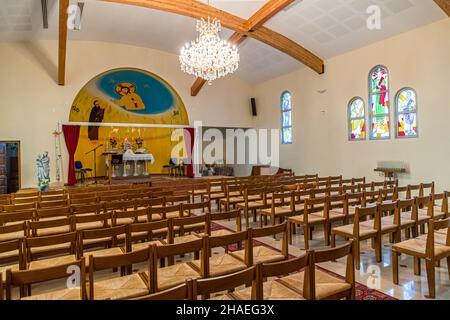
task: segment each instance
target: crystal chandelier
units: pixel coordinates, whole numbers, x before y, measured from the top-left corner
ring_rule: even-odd
[[[211,20],[209,16],[207,20],[202,18],[197,24],[196,30],[200,33],[196,40],[186,44],[181,50],[181,54],[179,58],[181,65],[181,69],[187,73],[205,79],[210,85],[212,81],[232,73],[238,69],[240,57],[236,46],[232,45],[228,42],[220,38],[219,33],[221,30],[221,22],[215,18]]]

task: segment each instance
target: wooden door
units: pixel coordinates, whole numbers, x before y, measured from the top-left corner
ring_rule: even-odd
[[[7,161],[6,163],[7,158],[6,151],[6,144],[0,144],[0,194],[6,194],[7,192],[7,174],[6,169]]]

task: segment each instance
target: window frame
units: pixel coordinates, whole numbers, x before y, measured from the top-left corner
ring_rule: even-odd
[[[369,135],[369,140],[390,140],[392,135],[391,136],[392,119],[391,114],[391,110],[392,102],[390,92],[390,72],[388,68],[383,65],[379,64],[370,69],[368,76],[368,104],[369,130],[370,128]],[[384,68],[388,75],[388,83],[387,90],[385,90],[374,93],[373,94],[371,86],[372,80],[372,75],[374,71],[379,68]],[[389,121],[389,132],[388,130],[389,136],[382,138],[373,137],[373,117],[381,116],[388,117]],[[371,101],[373,96],[378,96],[384,93],[388,93],[387,94],[389,101],[388,113],[380,114],[374,116],[372,113]]]
[[[410,87],[403,87],[398,90],[395,96],[395,131],[396,139],[411,139],[418,138],[419,136],[419,105],[417,92],[414,88]],[[414,136],[399,136],[398,133],[399,126],[398,125],[398,120],[399,115],[408,114],[412,114],[410,113],[415,113],[416,115],[416,125],[417,123],[416,131],[416,135]],[[398,112],[398,99],[400,95],[403,91],[406,91],[409,90],[413,92],[415,96],[415,111]]]
[[[280,97],[280,112],[281,136],[281,144],[284,145],[289,145],[293,144],[293,132],[292,127],[293,129],[292,109],[293,111],[292,104],[292,95],[289,90],[284,90],[286,91],[283,91]],[[290,98],[290,108],[287,110],[283,110],[283,99],[286,94],[288,94]],[[290,113],[291,125],[289,126],[284,126],[283,119],[283,114],[288,112]],[[284,141],[284,130],[290,128],[291,130],[291,141]]]
[[[354,96],[356,97],[351,98],[348,103],[347,106],[347,113],[348,133],[348,141],[355,142],[361,141],[365,141],[367,138],[367,132],[366,111],[366,104],[363,98],[359,96]],[[351,134],[352,136],[352,120],[364,120],[365,132],[364,138],[352,139]],[[351,112],[350,108],[354,101],[355,101],[360,99],[363,103],[363,109],[364,113],[363,117],[359,117],[353,118],[351,116]]]

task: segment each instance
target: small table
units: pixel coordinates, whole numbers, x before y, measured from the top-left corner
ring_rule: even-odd
[[[376,172],[383,172],[385,176],[385,180],[392,181],[397,179],[399,173],[406,173],[406,169],[404,168],[377,168],[373,170]]]

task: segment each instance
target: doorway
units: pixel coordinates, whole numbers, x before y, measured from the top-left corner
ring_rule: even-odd
[[[13,193],[17,192],[20,188],[20,183],[21,179],[20,174],[20,141],[0,141],[0,194]]]

